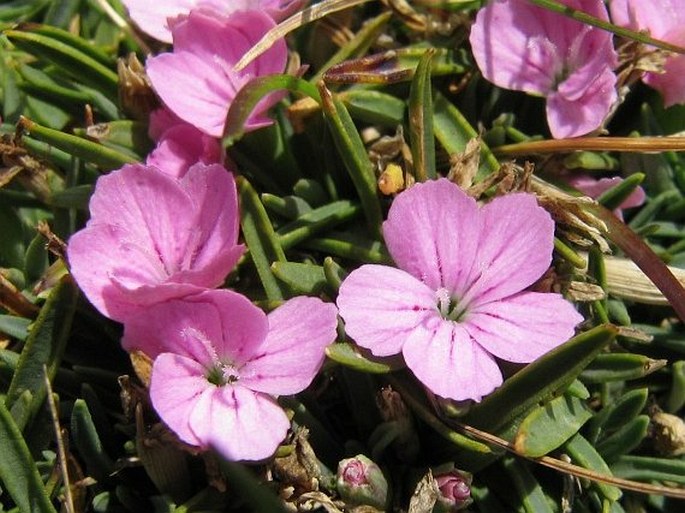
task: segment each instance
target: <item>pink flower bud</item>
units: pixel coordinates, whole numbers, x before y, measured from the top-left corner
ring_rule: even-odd
[[[372,461],[364,455],[359,455],[353,458],[345,459],[339,463],[337,475],[337,490],[343,500],[350,506],[359,505],[365,505],[372,506],[383,511],[386,507],[388,487],[387,482],[380,468]]]
[[[472,502],[470,486],[472,479],[472,475],[455,470],[435,476],[435,482],[440,494],[434,510],[438,512],[451,512],[460,510],[465,508]]]

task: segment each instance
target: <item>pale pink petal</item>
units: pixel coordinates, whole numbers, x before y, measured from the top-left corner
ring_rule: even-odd
[[[122,0],[128,11],[130,17],[142,31],[158,40],[168,43],[172,42],[171,26],[174,19],[180,15],[189,13],[193,9],[211,10],[218,15],[227,15],[235,10],[252,8],[260,0],[165,0],[156,2],[149,0]]]
[[[150,397],[153,406],[160,417],[178,436],[182,441],[195,446],[206,446],[205,441],[197,437],[190,426],[190,420],[191,414],[203,392],[214,386],[207,381],[204,375],[206,371],[202,365],[192,359],[180,355],[169,353],[165,353],[158,356],[154,361],[150,386]]]
[[[154,358],[158,353],[171,352],[191,357],[209,367],[220,361],[224,363],[242,363],[245,359],[242,353],[262,343],[268,330],[268,322],[265,314],[244,296],[226,289],[205,291],[182,299],[172,300],[152,306],[137,316],[126,321],[122,344],[126,350],[139,349]]]
[[[259,461],[271,457],[287,434],[290,424],[284,411],[269,397],[238,386],[226,386],[207,389],[198,400],[190,416],[190,427],[197,438],[203,441],[203,445],[213,447],[225,458],[232,461]]]
[[[383,233],[389,252],[398,266],[434,290],[443,287],[458,295],[462,293],[469,282],[481,230],[476,202],[454,184],[445,179],[440,179],[417,184],[396,197],[391,206],[387,220],[383,225]]]
[[[191,199],[179,186],[176,179],[154,168],[138,165],[128,165],[120,169],[98,179],[95,192],[91,198],[90,205],[91,219],[88,224],[109,224],[124,228],[127,232],[126,240],[120,241],[133,243],[146,248],[161,261],[167,274],[173,273],[178,270],[186,252],[188,241],[195,231],[195,214]],[[186,215],[177,215],[182,211]]]
[[[431,320],[416,328],[411,334],[403,348],[403,353],[406,364],[421,382],[430,390],[439,396],[460,401],[471,399],[478,402],[502,383],[502,375],[494,359],[472,339],[461,324],[451,321],[446,321],[435,315]]]
[[[169,109],[182,119],[209,135],[215,137],[221,137],[229,106],[238,91],[253,77],[282,72],[286,66],[287,48],[282,39],[275,42],[272,47],[241,71],[237,73],[232,67],[274,24],[273,20],[262,12],[254,10],[235,12],[226,18],[202,10],[194,11],[174,25],[174,53],[163,54],[147,60],[146,68],[154,89]],[[279,100],[280,96],[270,96],[268,101],[261,102],[245,126],[252,129],[264,123],[263,117],[266,110]]]
[[[387,356],[400,353],[408,336],[428,318],[438,315],[436,293],[423,283],[400,269],[378,265],[364,265],[351,273],[342,283],[337,300],[340,315],[345,322],[347,334],[359,345],[369,349],[377,356]]]
[[[553,138],[567,138],[580,136],[596,130],[601,127],[618,98],[616,90],[616,75],[607,67],[599,74],[593,75],[579,71],[560,84],[558,90],[548,96],[546,108],[548,122]]]
[[[669,107],[678,104],[685,104],[685,56],[681,55],[676,55],[667,59],[664,65],[664,73],[660,74],[656,73],[648,73],[643,77],[643,81],[661,93],[663,98],[664,106]],[[681,37],[678,41],[669,41],[682,46],[685,42],[685,37]],[[685,36],[685,27],[683,27],[683,36]]]
[[[586,175],[572,177],[568,183],[591,198],[596,199],[608,190],[620,184],[623,180],[621,177],[606,177],[599,179]],[[619,206],[614,212],[619,219],[623,219],[621,210],[636,207],[642,205],[646,199],[646,195],[644,189],[638,186]]]
[[[186,123],[182,120],[166,107],[163,106],[156,109],[150,113],[149,119],[148,134],[151,139],[155,141],[158,141],[166,131],[178,125],[184,124]]]
[[[534,360],[573,337],[575,326],[584,319],[560,294],[524,292],[502,300],[480,305],[469,311],[463,323],[464,327],[475,341],[487,351],[498,357],[511,362],[526,363]]]
[[[681,0],[612,0],[609,4],[612,20],[615,24],[628,27],[637,30],[648,30],[653,37],[665,39],[665,35],[670,31],[685,24],[685,14]]]
[[[538,206],[535,196],[523,193],[515,193],[495,198],[481,209],[482,227],[483,234],[472,271],[473,281],[469,291],[464,295],[455,297],[469,305],[479,304],[506,297],[520,291],[534,283],[548,268],[551,262],[553,246],[554,223],[549,214],[542,207]],[[463,265],[458,260],[454,260],[455,265]]]
[[[218,163],[221,159],[221,147],[219,141],[201,132],[191,125],[183,123],[165,130],[154,150],[147,156],[146,165],[156,167],[166,173],[178,178],[184,176],[188,169],[197,162],[207,164]]]
[[[210,136],[221,137],[229,104],[242,84],[239,78],[226,74],[222,67],[215,65],[187,52],[167,53],[148,59],[146,69],[155,90],[168,107],[179,117]]]
[[[278,395],[294,394],[306,388],[314,378],[325,358],[325,347],[335,341],[337,324],[337,311],[334,305],[311,297],[298,297],[288,301],[268,315],[269,331],[263,344],[254,346],[253,354],[248,356],[249,360],[240,368],[240,384],[252,390]]]
[[[197,211],[195,236],[189,243],[185,268],[196,269],[206,267],[222,253],[232,254],[233,261],[225,264],[223,273],[217,277],[220,282],[234,265],[242,252],[243,246],[237,246],[239,227],[238,202],[236,185],[233,175],[219,164],[208,165],[196,164],[182,178],[181,185],[192,200]],[[237,247],[241,250],[236,256],[233,250]],[[217,284],[216,279],[207,281]]]

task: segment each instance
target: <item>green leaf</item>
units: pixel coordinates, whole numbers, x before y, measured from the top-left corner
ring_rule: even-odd
[[[87,184],[68,188],[53,194],[50,199],[50,204],[53,206],[63,208],[74,208],[82,210],[88,210],[89,201],[95,186]]]
[[[238,177],[237,182],[240,200],[241,224],[243,235],[268,299],[273,300],[280,300],[284,298],[284,291],[271,270],[271,263],[276,262],[286,262],[285,255],[262,203],[249,182],[243,177]]]
[[[30,243],[25,255],[24,264],[24,268],[26,280],[30,283],[37,281],[43,274],[48,267],[49,264],[45,238],[42,234],[38,233]]]
[[[358,347],[352,344],[345,342],[330,344],[326,349],[326,355],[332,360],[340,364],[361,372],[373,374],[384,374],[392,371],[393,367],[389,364],[371,360],[361,354]]]
[[[222,460],[220,465],[232,490],[243,498],[252,511],[276,513],[289,513],[281,499],[280,499],[263,484],[260,481],[250,470],[241,464]]]
[[[650,424],[650,418],[646,415],[640,415],[627,422],[618,430],[597,444],[596,448],[605,461],[612,461],[621,456],[629,453],[634,449],[639,446],[647,434]]]
[[[32,321],[28,319],[11,315],[0,314],[0,332],[4,333],[19,340],[23,340],[27,339],[29,327]]]
[[[228,148],[236,143],[245,133],[244,125],[258,103],[268,94],[283,90],[288,90],[294,93],[303,94],[312,98],[319,102],[320,98],[317,89],[307,81],[291,75],[271,75],[267,76],[256,77],[238,91],[228,110],[223,140],[223,148]]]
[[[685,484],[685,460],[679,459],[672,459],[627,455],[619,458],[616,462],[612,464],[611,469],[616,476],[626,479],[645,481],[658,481]]]
[[[261,201],[267,209],[289,220],[293,220],[312,211],[311,206],[303,199],[297,196],[288,196],[282,197],[264,192],[261,196]]]
[[[478,133],[468,122],[461,112],[440,93],[436,91],[434,95],[434,112],[433,119],[435,136],[446,151],[450,154],[455,154],[464,151],[468,142],[473,139],[478,137]],[[481,161],[477,179],[481,179],[485,176],[498,170],[500,166],[497,160],[485,143],[481,141]]]
[[[603,432],[612,431],[618,429],[628,422],[632,421],[645,407],[649,393],[649,388],[639,388],[641,389],[632,390],[622,395],[619,399],[612,403],[604,406],[604,408],[595,414],[591,420],[586,425],[585,430],[589,441],[594,444]]]
[[[644,180],[646,175],[642,173],[634,173],[613,187],[601,194],[597,199],[598,202],[607,208],[611,210],[618,208],[637,188]]]
[[[598,355],[583,371],[580,376],[581,380],[587,383],[597,383],[628,380],[641,378],[663,367],[667,364],[667,360],[654,360],[642,355],[630,353],[609,353]]]
[[[28,25],[29,30],[5,30],[4,35],[17,47],[27,52],[55,65],[75,79],[104,93],[111,98],[116,98],[118,94],[118,77],[116,72],[94,58],[89,46],[85,47],[72,37],[68,41],[62,37],[65,32],[53,27],[47,33],[44,26],[40,31],[30,29],[36,25]]]
[[[101,144],[40,125],[22,116],[18,125],[23,131],[32,137],[66,152],[75,157],[81,158],[88,162],[107,170],[117,169],[128,163],[136,163],[137,159],[107,147]]]
[[[10,385],[5,402],[6,406],[10,408],[20,395],[26,391],[32,391],[33,401],[31,416],[34,416],[42,404],[47,392],[45,384],[43,366],[47,367],[48,378],[52,380],[56,373],[70,334],[71,324],[75,310],[78,292],[70,277],[65,277],[52,291],[48,299],[42,308],[30,332],[20,356],[15,373]]]
[[[553,399],[543,406],[536,408],[526,416],[519,426],[514,442],[514,447],[516,451],[531,457],[537,457],[545,455],[561,445],[572,436],[592,417],[592,413],[584,401],[575,397],[569,397],[564,395]]]
[[[285,262],[274,262],[271,266],[272,273],[287,285],[293,293],[307,295],[320,295],[328,285],[324,273],[323,267],[316,265],[303,263]]]
[[[435,141],[433,129],[433,106],[430,75],[431,67],[431,62],[434,52],[429,48],[420,60],[411,84],[409,103],[409,136],[415,176],[417,181],[424,181],[428,179],[435,179],[437,175],[435,167]]]
[[[87,405],[83,399],[77,399],[74,403],[71,419],[71,429],[72,437],[81,457],[85,463],[87,472],[97,480],[101,481],[108,477],[113,468],[113,463],[104,450]]]
[[[579,434],[577,434],[564,445],[564,451],[568,453],[574,463],[584,468],[595,471],[600,474],[611,476],[612,474],[607,464],[588,441]],[[617,487],[596,481],[592,484],[604,497],[610,501],[616,501],[622,496],[622,492]]]
[[[565,389],[596,356],[607,345],[616,337],[617,329],[611,325],[603,325],[581,334],[556,348],[530,364],[513,376],[505,381],[503,385],[477,405],[473,406],[464,418],[464,422],[491,432],[496,432],[534,405],[551,397],[556,393]]]
[[[406,106],[405,102],[398,98],[389,94],[375,90],[361,89],[353,89],[339,93],[339,97],[347,108],[352,118],[367,123],[380,125],[394,128],[403,123],[405,118],[406,110]]]
[[[340,200],[318,208],[301,216],[297,219],[280,228],[277,232],[281,246],[286,249],[291,248],[321,232],[350,220],[357,216],[362,211],[359,205],[348,200]]]
[[[4,489],[8,491],[14,501],[23,513],[57,513],[47,496],[36,465],[22,436],[20,429],[15,423],[5,404],[0,400],[0,455],[0,479]]]
[[[382,221],[382,216],[373,165],[370,160],[360,136],[347,110],[341,101],[333,96],[324,86],[320,84],[320,91],[324,115],[339,154],[353,182],[359,196],[371,234],[376,238],[380,238],[380,228]]]
[[[531,472],[526,463],[512,457],[505,457],[502,463],[510,482],[514,487],[519,497],[525,512],[530,513],[554,513],[546,496],[541,486]]]

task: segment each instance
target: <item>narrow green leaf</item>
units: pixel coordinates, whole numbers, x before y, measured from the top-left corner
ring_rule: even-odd
[[[18,397],[27,390],[31,391],[33,396],[32,417],[36,413],[46,396],[46,388],[44,379],[43,366],[47,366],[48,376],[51,381],[56,373],[69,337],[73,316],[75,311],[78,292],[70,277],[65,277],[53,290],[32,327],[23,349],[13,378],[7,393],[5,404],[10,408]]]
[[[24,268],[26,280],[30,283],[37,281],[42,275],[48,267],[48,254],[46,246],[46,240],[43,235],[38,233],[30,243],[25,256]]]
[[[86,402],[82,399],[77,399],[74,403],[71,419],[71,432],[74,443],[86,465],[86,471],[97,480],[101,481],[108,477],[113,468],[113,462],[105,452],[94,424]]]
[[[341,342],[329,345],[326,349],[326,355],[332,360],[340,364],[361,372],[373,374],[384,374],[393,371],[393,367],[389,364],[370,360],[359,352],[359,348],[347,342]]]
[[[0,480],[4,488],[9,493],[21,512],[28,513],[57,513],[47,496],[36,465],[22,436],[20,429],[15,423],[4,403],[0,400],[0,455]]]
[[[23,340],[27,339],[29,327],[32,321],[28,319],[12,315],[0,314],[0,332],[4,333],[19,340]]]
[[[92,141],[43,126],[21,116],[19,126],[23,131],[32,137],[66,152],[71,155],[85,160],[106,170],[110,170],[119,168],[126,164],[137,162],[135,158]]]
[[[310,238],[319,233],[343,223],[349,221],[358,215],[362,211],[359,205],[348,200],[341,200],[323,206],[313,210],[303,215],[297,219],[280,228],[277,232],[280,244],[284,248],[290,248],[305,240]]]
[[[666,405],[666,410],[671,413],[674,413],[680,410],[685,404],[685,361],[681,360],[673,363],[671,367],[672,373],[672,383]]]
[[[327,256],[324,260],[323,266],[324,274],[328,284],[334,290],[337,292],[342,282],[348,274],[346,270],[339,265],[334,259],[329,256]]]
[[[629,453],[634,449],[639,446],[647,434],[650,424],[650,418],[646,415],[640,415],[627,422],[618,430],[597,444],[596,448],[605,461],[612,461],[621,456]]]
[[[227,116],[223,140],[224,149],[233,145],[245,134],[244,125],[258,103],[267,95],[279,91],[286,90],[308,96],[320,103],[320,98],[317,89],[307,81],[291,75],[270,75],[254,78],[239,91],[230,105]]]
[[[613,187],[601,194],[597,199],[598,202],[607,208],[611,210],[618,208],[636,189],[644,180],[646,175],[642,173],[634,173]]]
[[[618,429],[626,423],[632,421],[645,407],[649,393],[649,388],[639,388],[641,389],[632,390],[624,394],[617,400],[611,404],[605,405],[603,409],[596,413],[590,421],[586,424],[585,429],[586,434],[589,441],[594,444],[597,440],[601,433]]]
[[[536,404],[551,397],[556,393],[565,389],[596,356],[599,352],[615,338],[618,329],[611,325],[603,325],[582,333],[533,362],[504,382],[502,386],[480,403],[472,407],[465,417],[463,422],[487,431],[495,432]]]
[[[273,300],[280,300],[284,298],[284,294],[280,284],[272,272],[270,267],[273,262],[286,262],[285,255],[262,203],[249,182],[243,177],[238,177],[237,182],[240,199],[241,225],[244,237],[254,263],[268,299]]]
[[[222,460],[220,465],[232,490],[244,499],[252,511],[276,513],[289,513],[282,500],[280,499],[255,476],[248,468],[241,464]]]
[[[583,400],[563,395],[553,399],[544,405],[536,408],[527,415],[519,426],[514,442],[514,447],[516,451],[531,457],[537,457],[545,455],[561,445],[578,431],[592,416],[592,412]]]
[[[685,460],[675,458],[671,459],[640,456],[627,455],[619,458],[616,462],[612,464],[611,469],[616,476],[626,479],[645,481],[657,481],[675,483],[685,485]]]
[[[611,476],[612,473],[607,464],[588,441],[579,434],[577,434],[564,445],[564,451],[568,453],[574,463],[584,468],[595,471],[600,474]],[[593,485],[604,497],[610,501],[617,501],[622,495],[621,490],[614,486],[595,481]]]
[[[302,247],[346,259],[366,263],[383,263],[387,264],[391,262],[391,258],[378,241],[368,241],[362,245],[360,242],[346,238],[341,235],[337,237],[332,236],[325,238],[309,239],[302,242]]]
[[[148,124],[140,121],[128,120],[118,120],[92,125],[85,129],[75,129],[74,133],[79,136],[88,138],[115,150],[131,155],[136,156],[141,160],[152,150],[153,145],[148,135]]]
[[[541,486],[529,469],[528,464],[513,457],[505,457],[501,462],[510,482],[514,487],[518,495],[525,512],[530,513],[554,513],[547,498]]]
[[[403,123],[405,118],[406,110],[406,103],[400,99],[396,97],[386,93],[374,90],[362,89],[352,89],[340,93],[339,97],[347,108],[352,118],[359,120],[366,123],[381,125],[394,128]]]
[[[295,294],[312,295],[319,295],[326,289],[327,283],[323,267],[311,264],[290,262],[274,262],[271,266],[271,270],[275,276],[286,284]]]
[[[457,108],[446,99],[444,95],[435,90],[433,99],[434,111],[433,119],[435,136],[446,151],[450,154],[455,154],[464,151],[468,142],[479,135]],[[481,179],[488,174],[497,171],[500,166],[497,160],[485,143],[481,141],[481,164],[476,179]]]
[[[599,383],[613,381],[621,381],[641,378],[663,367],[667,364],[667,360],[654,360],[642,355],[630,353],[608,353],[598,355],[583,371],[580,375],[580,379],[587,383]]]
[[[437,175],[435,167],[435,142],[433,126],[433,113],[432,88],[430,76],[431,62],[434,52],[429,48],[420,60],[411,84],[409,102],[409,136],[415,176],[417,181],[425,181],[429,179],[435,179]]]
[[[273,194],[263,193],[261,196],[261,201],[267,209],[289,220],[294,220],[303,215],[312,211],[311,206],[303,199],[296,196],[289,196],[281,197]]]
[[[319,87],[324,115],[339,154],[353,182],[359,196],[366,218],[368,227],[373,237],[380,238],[380,228],[382,221],[382,216],[373,165],[370,160],[360,136],[343,103],[329,92],[322,83]]]
[[[90,198],[95,186],[87,184],[88,185],[79,185],[74,187],[68,188],[53,194],[50,199],[50,205],[61,208],[73,208],[87,211]]]
[[[56,65],[62,70],[74,78],[101,91],[111,98],[116,98],[118,93],[118,78],[117,73],[77,47],[48,35],[39,33],[19,30],[5,30],[4,34],[14,45],[23,50]]]

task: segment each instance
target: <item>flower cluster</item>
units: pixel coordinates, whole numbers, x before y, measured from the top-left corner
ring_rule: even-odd
[[[123,346],[126,350],[143,352],[153,360],[150,388],[151,401],[159,416],[184,442],[202,448],[214,448],[230,460],[262,460],[272,455],[286,434],[291,422],[274,398],[299,392],[310,384],[324,361],[324,348],[336,339],[337,309],[317,298],[295,297],[266,315],[244,296],[228,289],[219,289],[245,250],[238,242],[239,224],[237,191],[233,174],[223,166],[219,140],[228,108],[238,89],[255,76],[284,70],[286,52],[283,40],[244,72],[233,72],[233,63],[275,23],[268,15],[256,10],[209,11],[210,2],[166,2],[177,17],[169,21],[175,51],[150,58],[146,67],[153,86],[166,105],[151,115],[150,134],[159,142],[144,164],[128,165],[100,178],[90,202],[90,219],[85,228],[71,237],[67,250],[72,274],[87,297],[102,314],[124,324]],[[127,2],[132,13],[161,11],[147,2]],[[262,114],[274,102],[267,99],[253,119],[251,129],[269,122]],[[149,22],[160,29],[159,20],[145,17],[136,19],[143,28]],[[285,7],[285,2],[269,2],[270,7]],[[199,9],[186,12],[197,3]]]
[[[215,448],[227,459],[257,461],[272,456],[291,424],[275,398],[303,391],[311,383],[324,361],[325,347],[336,339],[338,307],[349,337],[379,357],[401,353],[408,367],[431,392],[448,399],[478,401],[503,381],[496,358],[519,363],[530,362],[570,338],[582,317],[560,295],[525,291],[547,270],[551,262],[554,222],[531,195],[520,193],[497,198],[482,207],[446,178],[416,185],[395,198],[383,227],[384,240],[397,266],[363,265],[342,282],[336,306],[313,297],[295,297],[267,315],[240,293],[221,287],[245,250],[239,242],[238,199],[232,171],[224,167],[219,142],[228,109],[237,91],[255,76],[283,71],[287,52],[283,40],[239,73],[232,66],[275,22],[262,11],[239,6],[285,8],[302,3],[245,0],[230,7],[190,0],[167,3],[162,21],[140,13],[161,13],[145,2],[126,2],[138,25],[163,40],[169,29],[174,51],[148,58],[146,70],[164,106],[150,116],[150,134],[158,143],[144,164],[128,165],[100,178],[90,202],[90,222],[69,240],[68,257],[73,275],[88,299],[102,314],[124,324],[123,348],[142,352],[153,359],[149,396],[161,419],[186,443],[201,448]],[[568,27],[557,42],[567,44],[566,59],[538,92],[555,92],[548,102],[571,110],[569,99],[593,94],[612,80],[601,58],[588,65],[598,76],[584,90],[573,75],[582,60],[604,52],[604,38]],[[357,459],[341,470],[345,483],[374,496],[378,507],[383,507],[386,492],[381,481],[364,481],[369,467]],[[267,96],[250,118],[248,129],[270,123],[264,114],[277,98]],[[496,2],[482,13],[483,19],[498,19],[506,2]],[[467,504],[463,489],[445,484],[455,504]],[[553,59],[544,47],[530,59]],[[472,39],[475,48],[479,40],[477,25]],[[579,127],[562,123],[564,132]]]

